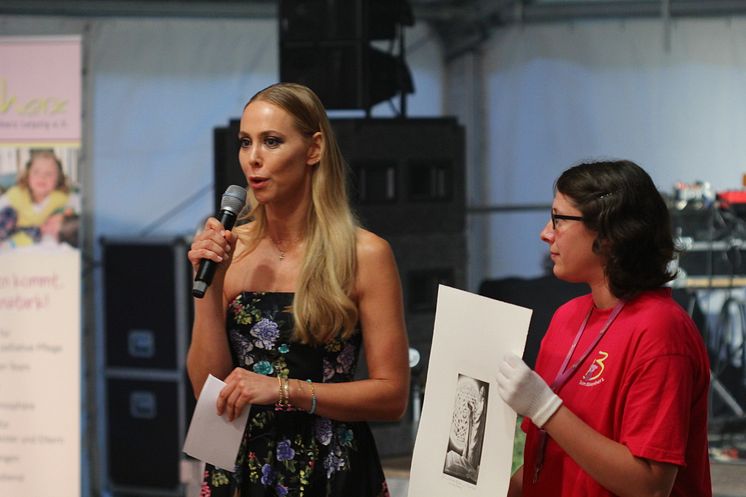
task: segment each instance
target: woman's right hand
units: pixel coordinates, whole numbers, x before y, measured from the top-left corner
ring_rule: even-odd
[[[223,225],[214,217],[210,217],[206,222],[203,230],[195,235],[187,256],[195,272],[198,270],[200,262],[204,259],[211,260],[219,264],[217,271],[224,272],[228,265],[233,252],[234,245],[233,243],[234,239],[231,231],[225,229]],[[223,261],[229,261],[225,264],[222,264]]]
[[[247,405],[271,405],[279,400],[278,378],[258,374],[241,367],[237,367],[224,379],[225,385],[220,392],[216,402],[217,414],[221,416],[226,412],[230,421],[236,419]]]

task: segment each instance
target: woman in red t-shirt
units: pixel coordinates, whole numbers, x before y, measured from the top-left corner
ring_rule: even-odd
[[[707,496],[712,496],[707,447],[707,393],[709,385],[709,364],[703,341],[694,323],[663,286],[675,276],[669,265],[675,252],[668,209],[647,172],[629,160],[579,164],[565,171],[556,182],[550,221],[541,232],[541,239],[549,245],[554,275],[565,281],[588,283],[591,293],[570,301],[558,309],[543,340],[534,372],[518,357],[510,354],[501,362],[497,379],[500,396],[519,414],[526,417],[522,427],[527,434],[523,465],[511,478],[508,496],[517,496]]]

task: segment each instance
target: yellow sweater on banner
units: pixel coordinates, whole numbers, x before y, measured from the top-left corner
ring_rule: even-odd
[[[13,186],[7,191],[6,198],[9,204],[17,213],[16,233],[12,235],[11,240],[14,246],[23,246],[33,244],[35,240],[32,234],[34,228],[40,228],[52,215],[62,213],[68,202],[69,194],[56,190],[52,192],[39,204],[35,204],[28,189]]]

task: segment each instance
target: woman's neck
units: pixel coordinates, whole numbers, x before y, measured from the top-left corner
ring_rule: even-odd
[[[306,222],[306,213],[297,211],[281,214],[267,210],[267,219],[266,232],[274,242],[296,242],[300,240],[305,236]]]
[[[617,304],[620,300],[610,290],[607,283],[605,282],[591,285],[591,294],[595,307],[599,309],[607,309],[611,308]]]

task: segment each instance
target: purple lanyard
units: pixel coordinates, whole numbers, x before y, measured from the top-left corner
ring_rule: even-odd
[[[590,353],[596,347],[624,306],[624,301],[620,300],[616,305],[602,328],[594,340],[577,361],[574,362],[569,368],[567,367],[578,344],[584,332],[593,310],[592,306],[582,323],[560,368],[550,388],[556,393],[562,388]],[[540,435],[538,452],[534,468],[533,483],[538,481],[539,474],[542,468],[548,436],[546,430],[540,429]]]

